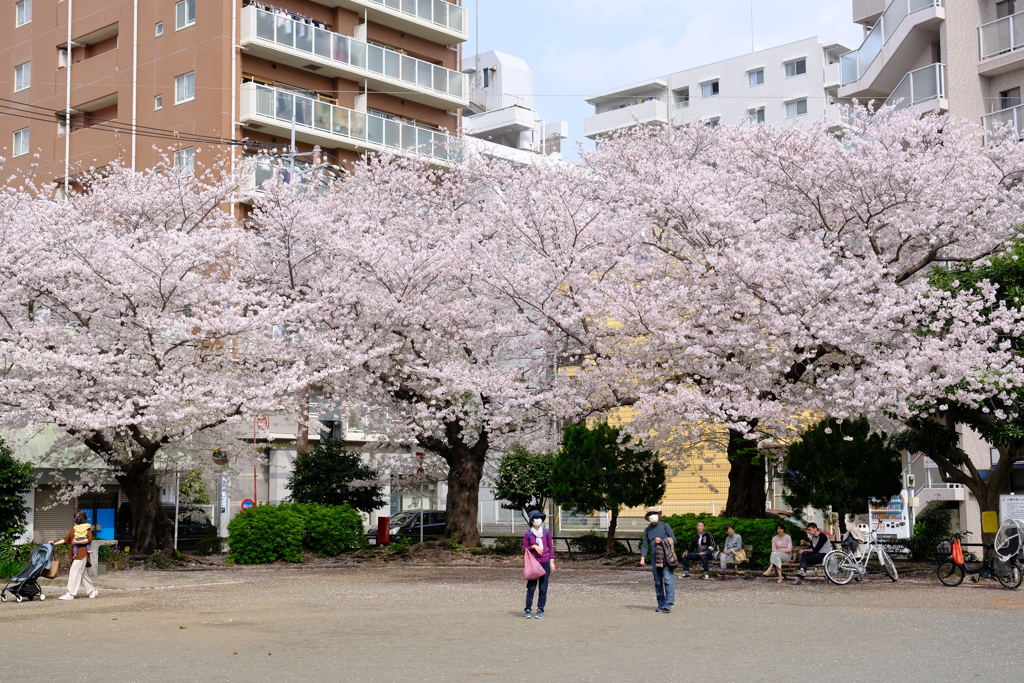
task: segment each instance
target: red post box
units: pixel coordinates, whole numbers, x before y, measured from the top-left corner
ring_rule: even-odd
[[[390,542],[390,517],[378,517],[377,538],[378,544],[386,544]]]

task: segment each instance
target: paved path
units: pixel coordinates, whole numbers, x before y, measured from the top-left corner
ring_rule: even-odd
[[[1024,678],[1024,591],[1006,591],[990,581],[948,590],[928,576],[906,578],[896,585],[880,577],[841,588],[814,581],[798,587],[767,582],[677,580],[677,606],[669,616],[655,613],[650,573],[640,571],[564,570],[554,573],[545,620],[523,620],[521,569],[362,567],[331,569],[286,569],[198,572],[129,572],[99,577],[100,598],[59,601],[54,586],[47,601],[0,604],[0,681],[210,681],[476,681],[829,681],[1018,681]]]

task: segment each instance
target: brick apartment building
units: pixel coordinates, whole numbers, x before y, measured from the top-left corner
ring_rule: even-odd
[[[467,38],[468,18],[458,3],[441,0],[179,0],[6,0],[0,8],[0,49],[0,144],[7,174],[23,172],[35,162],[40,181],[62,180],[90,167],[102,167],[117,158],[137,169],[154,166],[165,152],[183,169],[211,161],[215,153],[238,156],[263,148],[287,148],[294,120],[298,152],[309,152],[318,144],[329,163],[345,166],[365,153],[391,149],[433,155],[441,166],[448,163],[450,137],[459,127],[461,109],[468,104],[467,76],[461,72],[461,45]],[[245,148],[220,143],[248,139]]]

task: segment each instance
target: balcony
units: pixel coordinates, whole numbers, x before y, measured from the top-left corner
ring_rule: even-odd
[[[891,96],[884,102],[884,106],[893,106],[897,111],[910,107],[914,107],[922,114],[934,111],[941,112],[948,110],[948,104],[945,95],[945,73],[944,64],[936,63],[907,73],[894,90]]]
[[[468,40],[468,23],[466,10],[444,0],[314,0],[320,4],[332,7],[341,7],[355,11],[368,18],[368,22],[381,24],[438,43],[449,45],[459,44]]]
[[[839,94],[841,98],[856,98],[887,96],[921,55],[937,38],[938,28],[946,18],[942,0],[892,0],[866,37],[860,48],[841,56],[841,88]]]
[[[979,65],[979,75],[990,77],[1020,68],[1024,60],[1024,26],[1024,12],[1020,12],[983,25],[979,27],[979,43],[981,63]]]
[[[508,134],[525,132],[535,129],[537,124],[536,113],[532,110],[519,106],[511,106],[503,108],[491,110],[463,118],[463,127],[465,135],[477,137],[485,136],[496,137]]]
[[[445,110],[461,108],[467,104],[467,75],[398,52],[315,27],[250,5],[242,10],[241,44],[250,54],[329,76],[354,80],[380,92],[398,94],[407,99]]]
[[[457,139],[445,133],[407,123],[341,107],[311,96],[253,82],[248,82],[241,85],[241,109],[240,122],[250,129],[263,130],[279,136],[288,137],[294,119],[297,139],[310,144],[317,144],[329,148],[344,148],[363,153],[390,151],[411,155],[425,155],[431,157],[436,166],[449,166],[459,158]]]
[[[1009,129],[1011,134],[1015,134],[1019,139],[1024,131],[1024,105],[1016,105],[989,114],[982,117],[982,121],[986,137],[986,142],[988,142],[989,137],[997,133],[1003,134],[1003,129]]]
[[[584,135],[592,139],[611,131],[643,124],[667,124],[669,120],[667,104],[659,98],[651,98],[644,102],[608,111],[588,117],[584,119]]]

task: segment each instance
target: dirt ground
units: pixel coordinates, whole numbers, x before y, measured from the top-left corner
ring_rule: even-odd
[[[520,567],[358,565],[345,567],[240,569],[205,571],[131,571],[99,576],[99,598],[57,601],[63,589],[50,585],[46,601],[0,604],[0,681],[51,681],[62,676],[84,681],[260,681],[285,680],[401,681],[541,680],[560,681],[705,680],[724,681],[1010,681],[1024,677],[1024,590],[1009,592],[990,581],[948,589],[926,574],[911,575],[894,584],[877,575],[842,588],[815,579],[800,587],[763,580],[721,582],[677,578],[676,607],[670,615],[656,614],[653,586],[648,570],[559,568],[553,576],[545,620],[522,619],[524,586]]]

